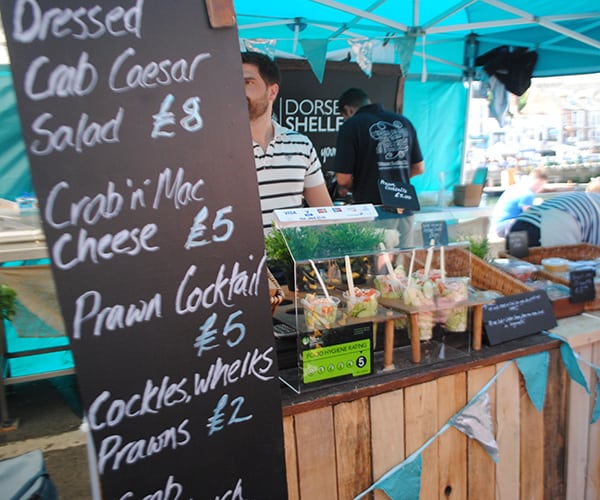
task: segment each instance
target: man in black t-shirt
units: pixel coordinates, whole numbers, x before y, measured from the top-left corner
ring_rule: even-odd
[[[336,174],[339,195],[343,196],[352,191],[354,203],[366,203],[381,204],[378,183],[379,179],[409,183],[411,177],[424,173],[424,163],[416,132],[411,122],[402,115],[385,110],[381,104],[372,103],[368,95],[361,89],[352,88],[345,91],[339,99],[338,104],[340,112],[346,121],[340,128],[337,139],[335,160],[333,170]]]
[[[424,162],[414,127],[411,122],[402,115],[385,110],[381,104],[372,103],[368,95],[361,89],[352,88],[345,91],[338,101],[338,107],[346,122],[340,127],[337,139],[335,160],[333,170],[336,174],[338,195],[345,196],[351,191],[354,203],[371,203],[378,206],[382,203],[379,190],[379,179],[409,184],[411,177],[424,173]],[[398,209],[393,214],[379,210],[379,219],[390,219],[384,223],[388,230],[397,231],[399,246],[405,248],[413,246],[415,233],[412,212]],[[379,261],[376,266],[382,267]]]

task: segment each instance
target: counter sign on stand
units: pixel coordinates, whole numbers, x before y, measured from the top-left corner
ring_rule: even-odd
[[[236,27],[212,29],[204,2],[144,0],[72,1],[0,0],[21,120],[60,302],[74,358],[83,405],[92,434],[102,498],[286,498],[281,404],[266,275],[263,232]]]

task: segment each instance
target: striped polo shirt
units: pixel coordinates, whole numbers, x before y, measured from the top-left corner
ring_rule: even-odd
[[[302,207],[304,199],[303,194],[304,189],[318,186],[324,183],[324,177],[321,169],[321,165],[315,149],[309,138],[304,135],[284,127],[273,121],[274,127],[274,138],[269,144],[265,152],[258,143],[253,141],[253,146],[262,213],[263,227],[266,235],[271,230],[274,210],[278,209],[297,208]]]
[[[546,200],[541,205],[535,205],[520,214],[517,219],[531,224],[540,229],[542,214],[550,209],[558,209],[571,215],[577,222],[581,228],[582,242],[600,245],[600,194],[591,192],[568,192],[570,193],[561,194]],[[561,228],[557,226],[556,231],[560,232]]]

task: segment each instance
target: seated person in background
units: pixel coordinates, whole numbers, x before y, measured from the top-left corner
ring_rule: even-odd
[[[498,199],[493,212],[491,221],[496,234],[500,237],[506,237],[517,217],[525,210],[533,205],[535,194],[543,190],[548,178],[548,177],[543,167],[537,167],[532,170],[528,176],[517,183],[507,188]]]
[[[262,222],[265,235],[271,231],[274,209],[301,208],[305,202],[310,206],[331,206],[332,202],[326,185],[317,153],[310,139],[306,136],[280,125],[272,119],[272,108],[279,91],[280,79],[280,72],[276,62],[270,59],[267,55],[255,52],[243,52],[242,57],[242,67],[249,113],[251,131],[262,214]]]
[[[529,247],[567,245],[585,243],[600,245],[600,179],[592,179],[586,188],[586,192],[571,192],[559,194],[552,198],[545,200],[542,204],[533,206],[519,215],[510,229],[510,233],[521,231],[527,231]]]

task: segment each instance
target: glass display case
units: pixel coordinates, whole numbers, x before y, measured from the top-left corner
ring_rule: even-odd
[[[451,243],[445,246],[411,247],[413,219],[396,215],[380,217],[367,221],[279,227],[271,238],[282,238],[289,253],[291,268],[286,282],[291,294],[274,312],[274,328],[277,346],[281,380],[296,392],[357,377],[370,376],[467,355],[473,347],[481,347],[481,306],[490,299],[470,287],[471,269],[471,255],[465,243]]]

